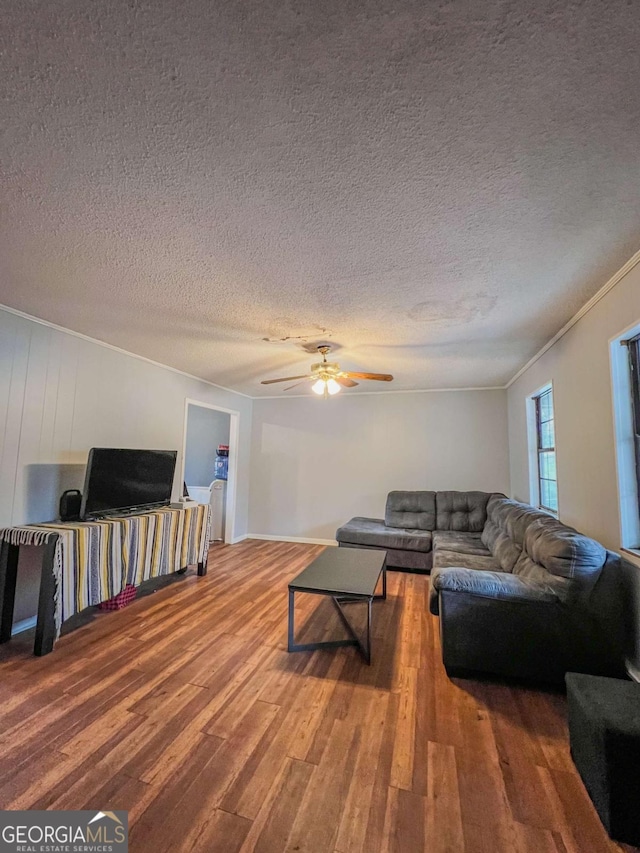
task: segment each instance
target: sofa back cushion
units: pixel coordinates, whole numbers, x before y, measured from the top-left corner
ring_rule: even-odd
[[[567,597],[587,597],[598,580],[607,557],[607,553],[603,546],[551,517],[543,517],[530,524],[525,533],[522,552],[513,569],[514,574],[534,579],[541,577],[541,572],[550,574],[559,579],[565,579]]]
[[[436,529],[444,531],[449,530],[463,532],[481,532],[485,526],[487,515],[487,504],[492,493],[476,491],[439,491],[436,495]]]
[[[435,530],[436,512],[436,493],[432,491],[392,491],[388,494],[385,511],[385,525],[389,527],[431,531]]]
[[[548,516],[531,506],[493,494],[487,503],[487,521],[483,530],[481,538],[483,543],[491,552],[503,571],[508,572],[512,571],[522,551],[525,533],[529,525],[540,518],[548,518]]]

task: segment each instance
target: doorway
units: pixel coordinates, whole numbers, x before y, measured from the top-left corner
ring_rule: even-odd
[[[212,519],[212,531],[217,530],[217,537],[228,543],[233,543],[235,535],[236,482],[239,412],[189,399],[185,399],[184,438],[182,460],[182,481],[187,487],[190,496],[202,503],[209,503],[212,493],[211,505],[216,517]],[[229,446],[228,465],[226,487],[221,481],[219,465],[216,477],[216,458],[219,445]],[[213,492],[214,481],[218,490],[222,487],[227,494],[221,505],[219,491]]]

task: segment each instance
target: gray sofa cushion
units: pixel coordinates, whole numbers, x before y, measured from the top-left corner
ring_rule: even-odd
[[[436,526],[436,493],[432,491],[391,491],[387,498],[385,512],[385,523],[388,527],[401,528],[407,530],[433,531]]]
[[[499,571],[500,567],[491,555],[462,553],[458,551],[449,551],[442,548],[439,548],[434,551],[433,558],[433,568],[463,567],[475,570]]]
[[[562,524],[551,517],[539,519],[528,526],[525,534],[522,553],[513,569],[514,574],[524,577],[535,578],[546,572],[556,577],[566,579],[568,595],[588,596],[599,577],[607,557],[607,552],[599,543]]]
[[[434,550],[441,548],[448,551],[458,552],[462,554],[476,554],[489,556],[491,552],[481,541],[481,534],[475,533],[451,531],[435,531],[433,534],[433,546]]]
[[[541,518],[548,518],[548,515],[530,506],[502,497],[492,496],[487,505],[487,520],[482,535],[482,541],[495,557],[503,571],[511,572],[521,554],[525,534],[529,525]]]
[[[554,519],[548,513],[530,505],[502,496],[492,495],[487,505],[487,525],[494,524],[507,533],[517,546],[522,547],[526,530],[530,523],[539,519]]]
[[[431,532],[422,530],[406,530],[386,526],[383,520],[360,517],[355,517],[338,529],[336,537],[339,542],[356,546],[370,546],[398,550],[406,550],[422,552],[427,552],[431,551],[432,537]]]
[[[487,516],[486,509],[491,494],[478,491],[438,491],[436,495],[436,522],[435,529],[445,531],[481,532],[484,528]]]
[[[553,577],[556,582],[559,597],[566,603],[571,597],[571,581],[562,577],[556,577],[552,575],[542,566],[535,562],[523,551],[517,561],[513,571],[514,575],[533,582],[542,583]]]
[[[435,615],[439,615],[439,592],[446,591],[465,593],[480,597],[526,603],[540,603],[557,604],[560,600],[553,580],[540,582],[517,577],[509,573],[490,571],[477,571],[467,568],[450,568],[444,571],[435,568],[431,575],[431,585],[429,605],[430,611]]]

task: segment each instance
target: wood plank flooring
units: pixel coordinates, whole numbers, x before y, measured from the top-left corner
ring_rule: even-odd
[[[128,809],[132,853],[178,853],[182,851],[283,853],[419,853],[602,853],[636,849],[610,842],[570,761],[564,697],[560,694],[493,681],[449,680],[442,667],[437,620],[427,612],[428,577],[389,572],[389,600],[375,603],[373,665],[366,666],[353,648],[290,654],[286,652],[287,582],[323,550],[318,546],[248,541],[212,549],[207,578],[196,578],[194,571],[117,613],[95,613],[89,623],[62,637],[52,655],[37,659],[31,655],[33,633],[19,636],[0,649],[0,808]],[[343,630],[329,600],[299,595],[297,618],[301,639],[337,637]]]

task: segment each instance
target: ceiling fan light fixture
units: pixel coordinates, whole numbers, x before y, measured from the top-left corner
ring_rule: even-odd
[[[322,376],[318,378],[316,382],[312,386],[312,391],[318,395],[327,397],[328,396],[337,394],[341,389],[341,387],[337,381],[331,377]]]
[[[359,384],[358,380],[375,380],[389,382],[393,380],[393,376],[389,374],[380,374],[367,372],[343,371],[337,362],[329,362],[326,357],[330,349],[329,345],[321,345],[316,348],[322,356],[322,361],[312,364],[309,374],[262,380],[260,384],[267,385],[283,382],[291,382],[297,380],[303,380],[284,389],[286,391],[296,387],[306,380],[312,380],[312,391],[319,396],[329,397],[339,393],[342,388],[353,388]]]

